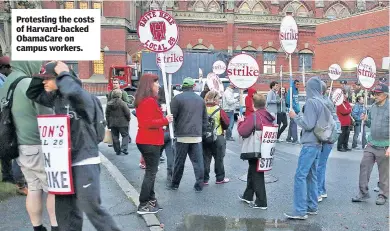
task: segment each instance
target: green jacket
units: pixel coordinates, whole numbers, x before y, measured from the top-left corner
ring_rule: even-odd
[[[131,103],[127,93],[126,91],[122,90],[122,99],[125,103],[129,104]],[[112,92],[114,91],[111,91],[111,92],[107,94],[107,102],[111,100],[112,98]]]
[[[389,127],[390,120],[389,115],[389,99],[385,99],[387,100],[383,106],[379,106],[374,103],[371,107],[368,113],[368,120],[365,122],[366,126],[370,128],[370,131],[368,135],[367,142],[375,146],[380,147],[389,147],[390,144]]]
[[[17,136],[18,144],[21,145],[39,145],[41,144],[37,120],[37,115],[42,114],[53,114],[52,110],[38,104],[27,98],[26,93],[31,81],[31,78],[26,78],[19,82],[15,90],[13,98],[12,113]],[[2,89],[0,87],[0,99],[4,99],[10,86],[18,77],[27,76],[32,76],[39,73],[42,63],[41,61],[11,61],[12,73],[7,77]]]

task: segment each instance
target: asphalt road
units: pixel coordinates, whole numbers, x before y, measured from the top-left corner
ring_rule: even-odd
[[[304,221],[289,221],[284,218],[283,213],[291,211],[292,207],[293,187],[293,180],[301,145],[295,145],[283,143],[278,144],[273,170],[269,173],[276,178],[277,182],[267,184],[268,210],[258,210],[250,208],[236,197],[243,192],[246,183],[238,179],[247,172],[247,163],[239,159],[240,149],[238,142],[228,142],[225,163],[226,176],[232,181],[223,185],[216,185],[212,171],[210,185],[205,187],[203,193],[195,193],[193,189],[194,175],[191,163],[187,158],[186,166],[179,190],[175,191],[170,191],[165,188],[166,178],[166,163],[161,164],[157,177],[155,189],[159,202],[165,209],[157,214],[167,231],[201,231],[211,230],[215,231],[230,230],[304,230],[312,231],[324,230],[366,230],[375,231],[388,230],[389,224],[389,205],[379,206],[375,205],[376,194],[373,190],[378,179],[378,174],[375,168],[372,174],[372,180],[370,187],[372,197],[368,202],[355,204],[351,202],[351,198],[357,194],[359,167],[362,151],[355,151],[344,153],[333,151],[328,162],[327,177],[328,198],[319,204],[319,214]],[[129,156],[116,156],[113,149],[102,143],[100,147],[103,154],[114,163],[136,189],[140,190],[144,171],[138,167],[140,154],[134,143],[129,145]],[[132,117],[130,133],[134,141],[137,128],[136,118]]]

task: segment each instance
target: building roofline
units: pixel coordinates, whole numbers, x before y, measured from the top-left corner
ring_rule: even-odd
[[[354,17],[358,17],[363,15],[375,13],[381,11],[385,11],[385,10],[389,11],[390,9],[390,7],[384,7],[383,9],[379,9],[375,8],[371,10],[358,13],[345,18],[341,18],[328,21],[320,23],[317,24],[317,26],[329,23],[331,23],[352,18]]]

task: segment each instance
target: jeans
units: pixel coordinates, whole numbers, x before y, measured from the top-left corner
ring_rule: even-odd
[[[301,150],[295,175],[294,180],[294,193],[293,214],[298,216],[302,216],[306,215],[307,211],[317,211],[318,205],[318,196],[317,175],[317,171],[318,159],[321,152],[321,145],[306,145],[304,144]]]
[[[319,196],[327,193],[325,185],[326,174],[326,170],[327,162],[329,156],[332,150],[333,146],[333,144],[323,144],[321,153],[320,154],[318,163],[317,174],[318,190],[318,194]]]
[[[226,141],[223,135],[220,135],[215,142],[211,144],[207,144],[203,143],[203,147],[204,167],[204,182],[208,182],[210,178],[209,176],[210,170],[210,166],[212,158],[214,158],[214,171],[216,175],[216,182],[223,181],[225,177],[224,163],[224,159],[226,151]]]
[[[167,158],[167,181],[170,182],[171,182],[173,171],[174,152],[172,141],[170,138],[168,141],[164,143],[163,147],[161,148],[160,157],[165,149],[165,154]]]
[[[279,112],[281,113],[277,113],[277,117],[278,131],[277,139],[279,139],[282,133],[284,132],[288,125],[287,118],[287,116],[285,112]],[[283,124],[282,126],[280,125]]]
[[[352,148],[356,148],[358,146],[357,142],[358,144],[358,138],[360,134],[361,130],[361,125],[363,124],[356,124],[354,127],[354,133],[352,145]],[[364,148],[366,144],[366,138],[365,129],[363,130],[362,139],[362,148]]]
[[[177,188],[178,188],[183,175],[184,167],[187,155],[187,153],[193,165],[196,182],[194,186],[197,189],[203,189],[204,177],[204,167],[203,154],[202,143],[186,143],[176,142],[176,151],[174,159],[174,166],[172,178],[172,182],[171,186]]]
[[[294,120],[295,119],[290,119],[290,123],[289,126],[287,139],[286,139],[287,141],[292,139],[293,142],[297,142],[298,140],[297,124],[296,123]]]
[[[154,190],[155,182],[156,175],[158,170],[158,166],[160,161],[160,152],[162,147],[157,145],[141,144],[136,144],[143,157],[145,161],[146,166],[145,173],[141,188],[139,200],[140,202],[139,206],[141,207],[146,205],[148,201],[156,199]]]
[[[100,189],[100,164],[91,164],[93,165],[72,166],[73,182],[75,194],[71,195],[55,195],[55,207],[58,226],[60,231],[82,231],[83,221],[83,211],[97,231],[119,231],[119,229],[113,218],[101,204]]]
[[[232,137],[232,133],[234,125],[234,111],[229,111],[231,112],[226,112],[228,116],[230,121],[228,129],[226,132],[226,139],[230,139]]]
[[[247,185],[243,195],[243,198],[250,201],[253,201],[253,196],[256,195],[256,199],[255,204],[258,206],[263,207],[267,207],[267,200],[265,184],[264,172],[257,172],[257,165],[258,159],[249,159],[248,162]]]
[[[112,138],[113,142],[113,147],[116,153],[120,153],[122,151],[127,151],[129,142],[129,127],[111,127]],[[122,137],[122,144],[120,144],[119,137],[119,133]]]

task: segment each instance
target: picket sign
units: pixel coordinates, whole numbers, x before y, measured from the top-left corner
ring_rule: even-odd
[[[59,195],[65,195],[74,194],[74,190],[72,173],[71,150],[70,117],[67,115],[39,115],[37,118],[40,137],[42,144],[42,151],[44,155],[44,159],[45,171],[47,176],[48,190],[49,193]]]
[[[275,152],[276,140],[277,142],[278,126],[276,125],[272,126],[263,126],[262,134],[261,139],[261,158],[258,159],[257,167],[257,171],[260,172],[264,172],[272,170],[274,154]]]
[[[331,81],[330,89],[329,92],[329,96],[327,97],[331,98],[331,93],[333,89],[333,81],[338,80],[342,73],[342,71],[341,67],[337,64],[332,64],[328,69],[328,76],[330,77]]]

